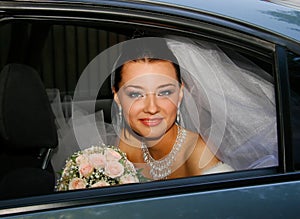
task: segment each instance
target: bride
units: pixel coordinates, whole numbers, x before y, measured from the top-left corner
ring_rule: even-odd
[[[52,163],[57,166],[74,151],[100,142],[117,145],[137,167],[143,169],[143,173],[146,177],[154,179],[166,179],[263,167],[277,166],[277,158],[276,116],[272,80],[263,70],[236,54],[231,54],[232,59],[216,46],[212,44],[194,41],[184,38],[146,38],[132,39],[109,50],[109,55],[113,60],[111,64],[107,61],[107,54],[100,54],[87,68],[80,78],[73,98],[72,109],[72,118],[68,124],[64,121],[59,105],[59,99],[53,102],[53,108],[56,113],[61,138],[59,149],[53,157]],[[89,96],[95,100],[104,79],[100,77],[109,75],[110,71],[102,68],[111,65],[114,70],[111,76],[112,89],[114,97],[111,113],[112,121],[112,127],[104,123],[102,111],[93,113],[96,101],[91,104],[82,104],[82,93],[86,90],[90,91]],[[86,80],[90,81],[87,90]],[[99,72],[99,65],[101,70],[101,76]]]
[[[234,169],[223,163],[219,165],[220,161],[207,146],[201,136],[182,127],[175,120],[179,121],[180,107],[181,102],[184,97],[183,84],[178,63],[175,57],[169,49],[164,39],[154,38],[147,40],[140,38],[125,44],[123,51],[117,62],[112,83],[113,87],[114,99],[119,109],[120,120],[124,124],[122,126],[119,145],[120,149],[126,153],[129,160],[140,166],[144,170],[144,174],[154,179],[173,178],[198,175],[203,174],[213,168],[217,171],[229,171]]]

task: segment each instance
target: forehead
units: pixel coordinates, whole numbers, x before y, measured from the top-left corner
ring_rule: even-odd
[[[176,71],[172,63],[171,62],[159,60],[160,61],[151,61],[153,62],[145,61],[138,61],[134,62],[134,61],[126,63],[123,67],[122,71],[121,82],[121,86],[123,85],[131,82],[136,83],[144,83],[146,82],[147,84],[152,82],[156,83],[165,82],[177,82],[177,78]]]

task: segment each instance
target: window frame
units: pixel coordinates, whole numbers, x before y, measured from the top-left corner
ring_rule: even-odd
[[[288,89],[286,80],[282,80],[286,77],[286,70],[285,61],[278,61],[287,56],[282,51],[285,47],[294,50],[300,50],[294,42],[268,33],[243,24],[231,22],[223,18],[186,11],[180,13],[176,16],[177,8],[172,11],[163,8],[163,13],[154,13],[156,7],[140,8],[135,9],[118,4],[116,8],[100,7],[95,8],[91,5],[76,5],[68,6],[68,4],[44,4],[41,8],[27,3],[22,8],[13,8],[14,4],[9,3],[1,21],[20,20],[46,20],[58,22],[83,22],[106,23],[130,25],[137,27],[142,26],[150,28],[155,27],[159,30],[168,30],[175,34],[185,35],[197,38],[210,39],[221,44],[246,51],[251,55],[255,54],[268,59],[271,53],[275,56],[275,78],[277,110],[279,145],[281,149],[279,157],[281,157],[280,164],[283,168],[271,168],[230,173],[200,177],[191,177],[164,181],[122,186],[101,189],[96,189],[72,192],[65,192],[41,196],[0,201],[0,215],[11,215],[89,205],[111,203],[118,201],[138,200],[142,198],[161,197],[177,194],[182,194],[231,188],[298,180],[300,179],[300,175],[291,171],[290,164],[285,164],[293,152],[289,150],[289,143],[290,133],[286,128],[289,124],[289,116],[286,111],[288,110],[285,106],[286,100],[282,93]]]
[[[296,116],[296,114],[293,110],[294,105],[292,99],[293,99],[293,95],[291,91],[295,85],[295,81],[292,82],[292,77],[295,72],[291,72],[290,66],[293,64],[289,58],[289,56],[293,55],[299,57],[300,57],[300,53],[296,53],[291,51],[287,49],[283,51],[286,53],[286,63],[287,73],[285,76],[285,80],[289,80],[287,82],[289,86],[288,94],[287,92],[286,94],[288,97],[288,102],[285,104],[289,104],[288,106],[289,112],[288,110],[290,122],[291,124],[289,128],[291,139],[289,143],[293,146],[289,149],[292,157],[286,159],[290,159],[291,162],[292,160],[292,166],[291,171],[299,171],[300,169],[300,157],[296,157],[296,155],[299,155],[299,149],[299,145],[296,144],[295,138],[298,138],[294,135],[298,133],[292,128],[297,128],[293,124],[293,120]]]

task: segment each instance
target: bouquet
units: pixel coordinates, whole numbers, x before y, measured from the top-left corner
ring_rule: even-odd
[[[61,191],[90,188],[132,183],[136,183],[140,182],[141,175],[135,168],[131,162],[127,159],[126,154],[121,151],[117,148],[113,146],[101,145],[103,146],[93,146],[87,149],[80,151],[74,153],[66,162],[65,166],[62,171],[60,179],[57,181],[56,190]]]

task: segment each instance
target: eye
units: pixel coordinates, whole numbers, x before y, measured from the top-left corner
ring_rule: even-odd
[[[130,98],[134,99],[138,98],[142,98],[144,95],[142,93],[138,92],[130,92],[127,94]]]
[[[175,92],[172,90],[164,90],[157,93],[159,94],[156,95],[161,96],[169,96]]]

